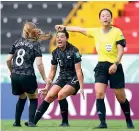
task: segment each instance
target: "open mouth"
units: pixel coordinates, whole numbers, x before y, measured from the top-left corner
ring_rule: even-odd
[[[58,41],[58,45],[61,45],[63,43],[60,41]]]

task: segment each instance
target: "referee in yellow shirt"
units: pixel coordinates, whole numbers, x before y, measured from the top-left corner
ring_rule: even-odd
[[[94,70],[95,72],[95,83],[96,103],[97,111],[101,124],[95,128],[107,128],[106,119],[106,110],[105,106],[104,99],[105,94],[108,83],[109,80],[110,84],[110,88],[114,89],[114,92],[116,97],[120,104],[124,114],[126,118],[127,128],[134,128],[130,115],[130,105],[127,99],[126,98],[124,87],[125,87],[125,82],[123,69],[121,63],[121,59],[123,55],[124,51],[124,48],[126,45],[125,39],[120,29],[115,27],[111,25],[112,17],[112,13],[109,9],[105,8],[100,11],[99,16],[100,22],[102,23],[102,27],[100,28],[83,28],[75,26],[70,26],[56,25],[55,28],[57,30],[65,30],[73,32],[78,32],[83,34],[94,38],[98,55],[98,63]]]

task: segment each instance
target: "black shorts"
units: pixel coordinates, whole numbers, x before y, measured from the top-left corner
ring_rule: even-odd
[[[12,73],[11,77],[12,91],[13,95],[20,95],[24,93],[24,92],[33,94],[33,92],[34,94],[37,88],[39,86],[37,85],[36,76],[21,75],[13,74]]]
[[[78,77],[74,77],[71,79],[62,79],[59,77],[54,84],[55,85],[57,85],[61,87],[61,88],[65,86],[66,85],[70,85],[75,88],[75,93],[72,95],[76,95],[78,91],[80,88],[79,82],[77,78]]]
[[[108,80],[110,83],[110,88],[117,89],[124,88],[125,86],[125,79],[123,69],[121,64],[118,65],[117,70],[115,73],[110,75],[109,72],[109,67],[114,63],[104,62],[99,62],[95,68],[94,70],[95,72],[95,83],[101,83],[108,84]]]

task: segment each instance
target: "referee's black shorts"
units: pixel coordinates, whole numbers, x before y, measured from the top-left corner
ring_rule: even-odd
[[[12,90],[13,95],[20,95],[24,93],[24,92],[32,94],[35,93],[36,89],[37,89],[38,85],[37,86],[36,76],[21,75],[15,74],[11,74],[11,78]]]
[[[98,63],[95,68],[94,70],[95,74],[95,83],[101,83],[108,84],[108,80],[110,83],[110,88],[117,89],[124,88],[125,86],[125,79],[123,69],[121,64],[118,65],[117,70],[115,73],[110,75],[109,72],[109,67],[114,63],[104,62],[98,62]]]
[[[70,79],[63,79],[59,76],[55,83],[53,84],[56,85],[57,85],[61,87],[62,89],[65,85],[69,85],[73,87],[74,89],[75,87],[75,93],[72,95],[76,95],[78,91],[80,88],[79,82],[77,78],[78,77],[74,77]]]

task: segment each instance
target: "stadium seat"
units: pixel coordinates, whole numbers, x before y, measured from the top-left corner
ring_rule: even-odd
[[[119,17],[114,20],[115,25],[117,26],[123,30],[134,30],[139,29],[139,16],[133,16],[127,17],[129,16],[125,16],[123,17]]]
[[[43,31],[47,32],[51,31],[54,35],[55,32],[54,25],[58,24],[62,24],[65,18],[74,6],[76,2],[72,1],[73,2],[69,1],[3,1],[0,3],[1,5],[1,43],[2,41],[1,48],[1,53],[7,53],[9,52],[9,48],[14,41],[21,36],[23,24],[26,20],[29,21],[31,21],[35,23],[38,23],[38,27],[40,27]],[[42,42],[42,44],[43,52],[48,53],[49,51],[49,40]]]
[[[27,2],[29,3],[24,3],[20,4],[19,2],[18,7],[19,8],[14,8],[14,4],[5,4],[2,10],[2,15],[5,16],[15,16],[15,13],[17,17],[25,16],[23,17],[28,16],[33,17],[40,16],[41,13],[41,16],[47,16],[45,17],[55,16],[59,17],[64,15],[65,16],[68,14],[73,7],[73,6],[69,4],[69,5],[67,4],[61,5],[61,9],[60,7],[59,9],[60,5],[59,7],[56,3],[54,4],[47,4],[47,2],[39,2],[34,4],[31,2]],[[45,4],[48,6],[43,6],[43,4]],[[56,14],[58,15],[55,15]]]
[[[125,52],[127,54],[139,54],[139,2],[130,2],[126,4],[125,4],[123,12],[124,12],[123,14],[124,16],[117,18],[114,20],[114,24],[121,29],[122,29],[124,35],[126,39],[127,46]]]

